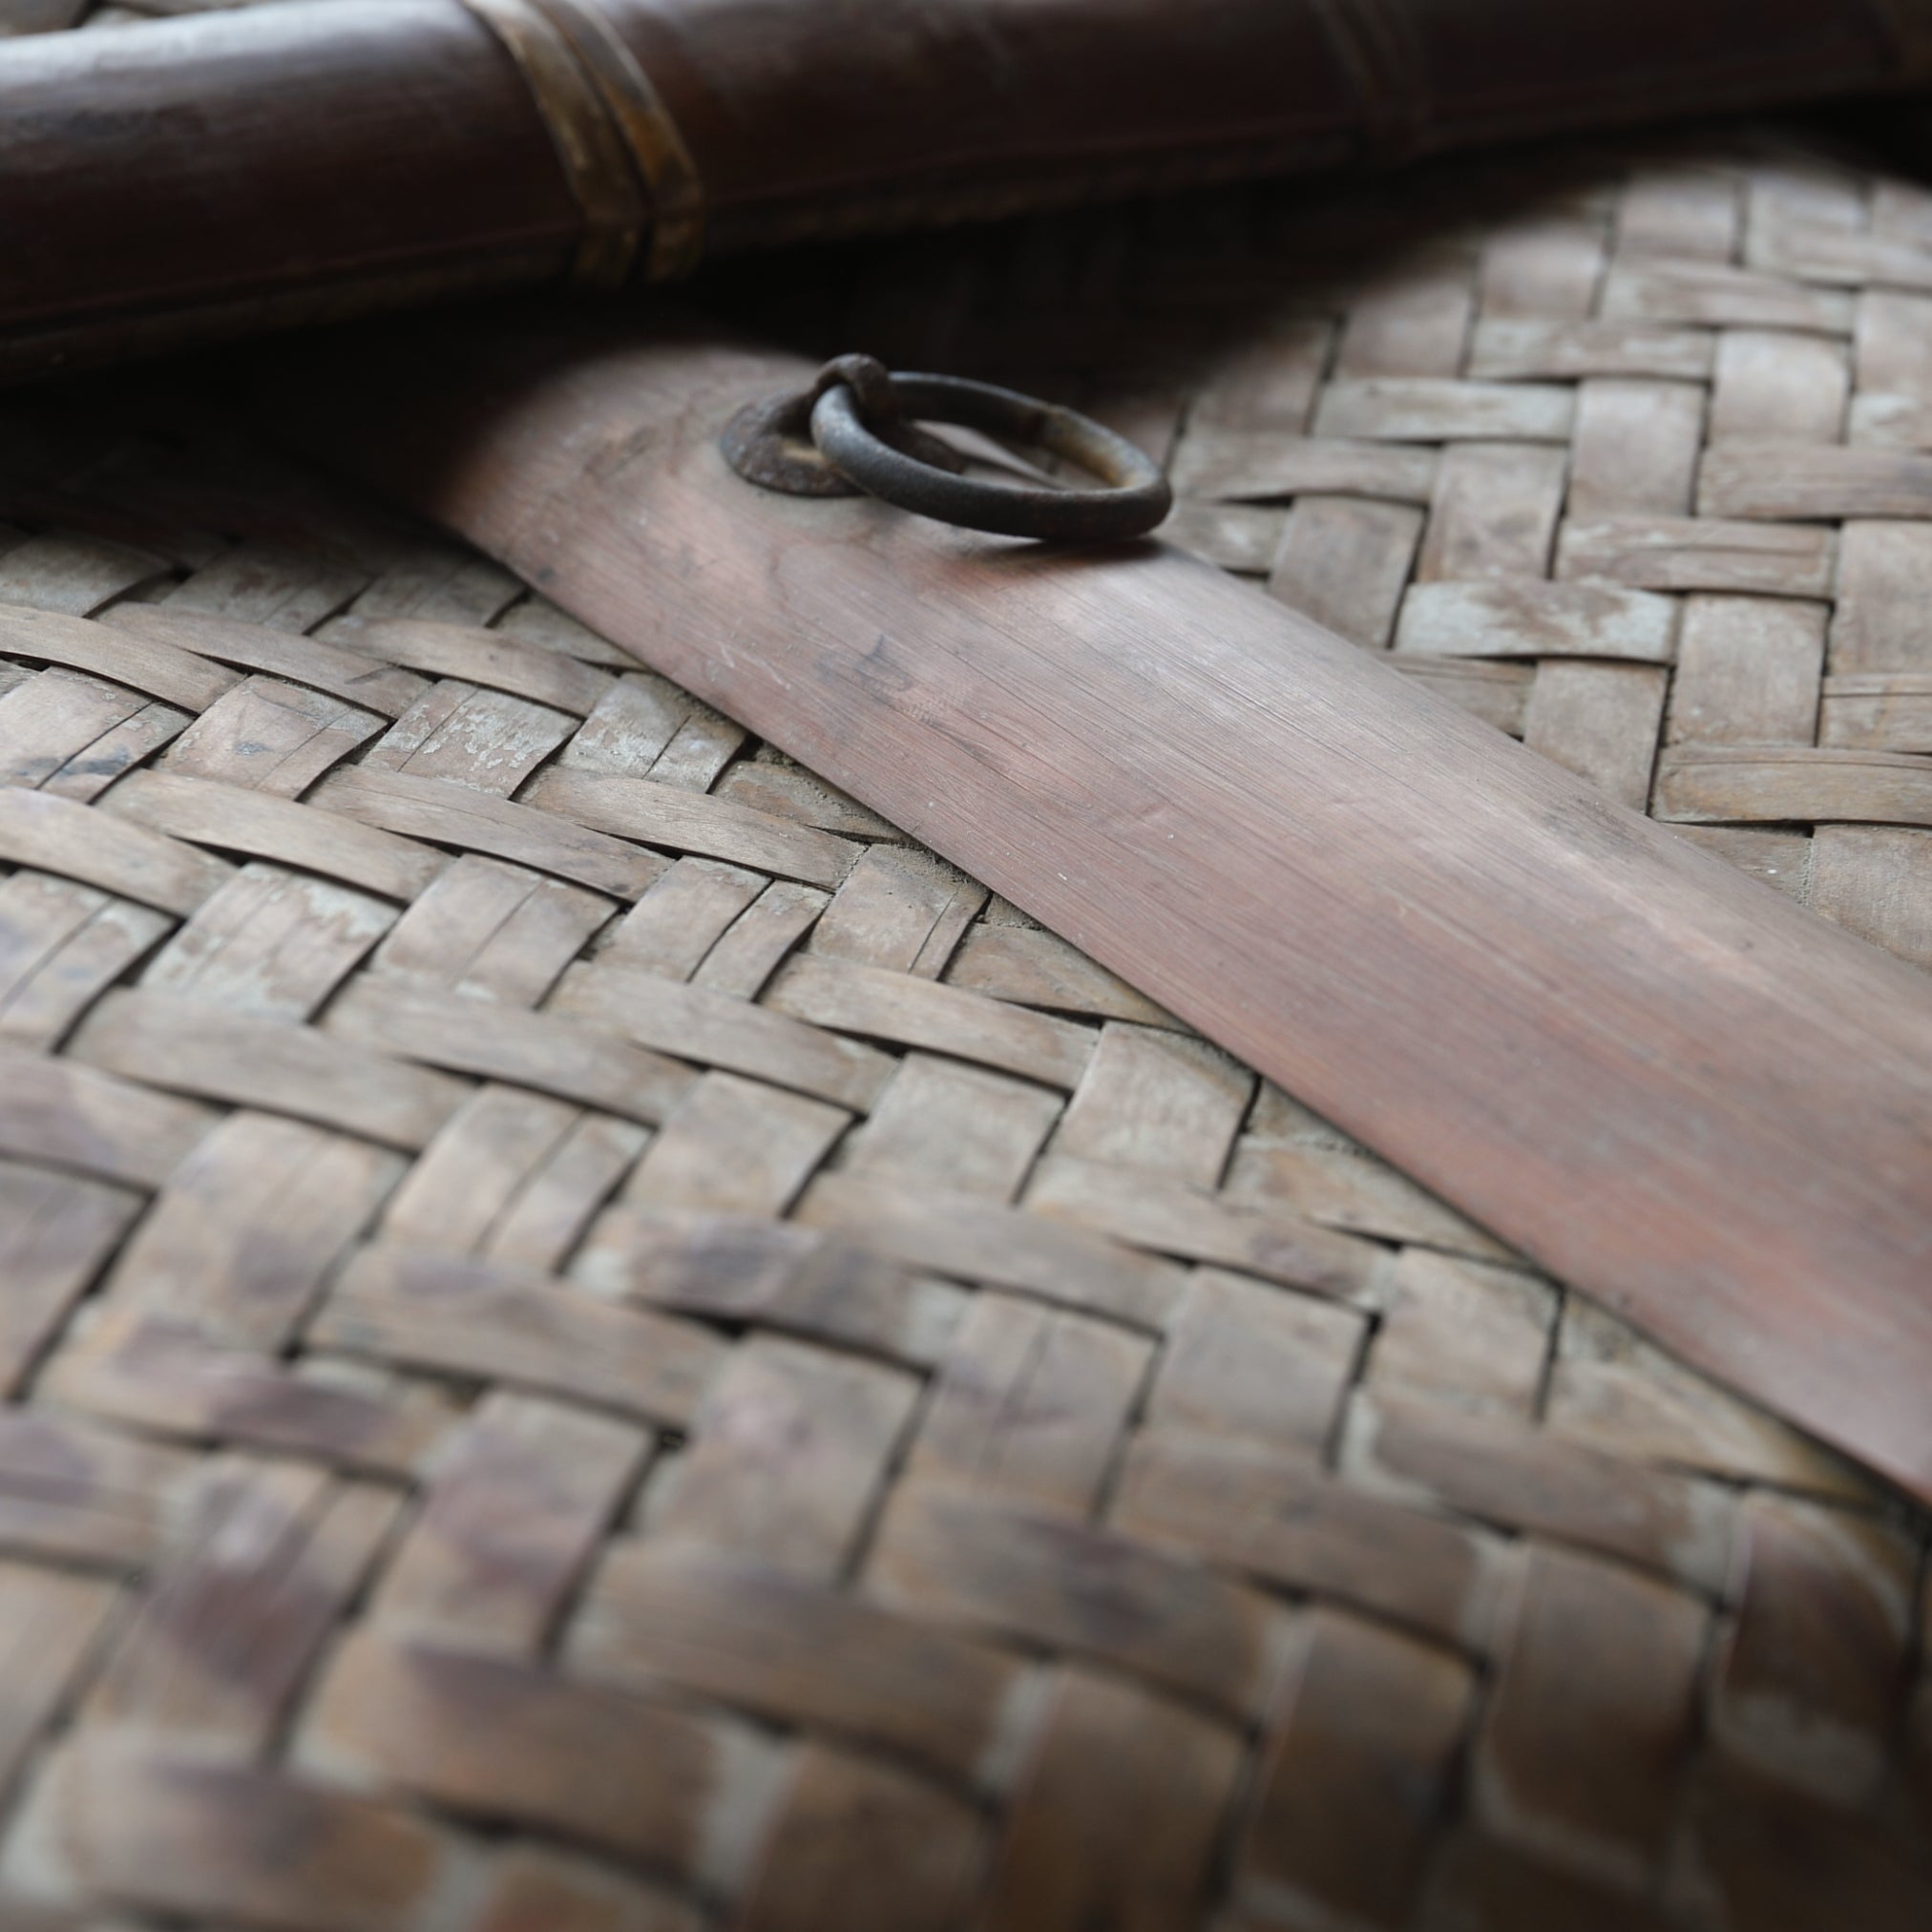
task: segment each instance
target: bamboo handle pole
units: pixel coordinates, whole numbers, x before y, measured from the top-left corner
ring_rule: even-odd
[[[840,233],[920,226],[1222,177],[1325,169],[1604,124],[1910,87],[1928,72],[1932,0],[1505,0],[1472,10],[1463,0],[872,0],[857,10],[816,0],[281,0],[140,25],[0,40],[0,376],[38,374],[84,362],[508,285],[681,272],[710,252]]]

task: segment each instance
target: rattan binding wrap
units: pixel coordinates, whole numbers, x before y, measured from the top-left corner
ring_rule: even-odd
[[[691,156],[652,84],[592,0],[461,0],[489,25],[526,78],[587,226],[571,276],[583,285],[616,287],[628,281],[640,254],[647,281],[676,280],[695,268],[704,242],[704,195]]]
[[[1922,1518],[1785,1428],[1677,1368],[1022,918],[479,560],[328,492],[161,385],[8,401],[0,428],[0,1923],[22,1931],[273,1927],[306,1932],[1060,1932],[1448,1931],[1905,1932],[1932,1916],[1932,1726]],[[1171,448],[1185,537],[1882,944],[1932,965],[1932,195],[1729,135],[1668,154],[1546,156],[1338,203],[1253,195],[934,245],[930,305],[901,255],[883,270],[866,346],[1018,374]]]

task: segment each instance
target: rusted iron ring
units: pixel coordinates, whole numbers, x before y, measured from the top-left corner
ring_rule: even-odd
[[[927,467],[962,472],[966,459],[957,450],[903,419],[889,370],[871,356],[844,355],[825,364],[810,389],[754,402],[733,414],[721,438],[721,448],[736,472],[761,487],[785,494],[813,496],[845,496],[863,494],[860,485],[839,471],[813,442],[811,421],[814,406],[829,389],[843,385],[858,395],[878,434]]]
[[[890,374],[870,357],[843,357],[826,366],[811,392],[749,406],[727,425],[723,446],[735,470],[764,487],[808,494],[849,494],[854,485],[896,507],[960,526],[1002,535],[1086,543],[1117,542],[1144,535],[1166,518],[1172,493],[1156,465],[1130,442],[1072,410],[991,385],[937,375]],[[1086,489],[968,477],[957,452],[912,426],[914,418],[973,428],[1007,445],[1045,452],[1096,477],[1103,488]]]

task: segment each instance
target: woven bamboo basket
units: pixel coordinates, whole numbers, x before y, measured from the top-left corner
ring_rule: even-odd
[[[317,479],[167,372],[0,404],[0,1922],[11,1932],[1903,1932],[1932,1924],[1932,1722],[1925,1519],[1873,1479],[1663,1355],[977,886],[472,555]],[[752,270],[721,299],[801,345],[1005,376],[1088,408],[1165,455],[1183,497],[1169,533],[1872,942],[1932,968],[1932,494],[1911,452],[1932,448],[1932,193],[1779,136],[1737,128],[1455,167],[1345,195],[1257,189]],[[573,824],[551,772],[621,770],[686,794],[689,843],[646,847]],[[1815,515],[1763,514],[1770,471],[1816,483]]]

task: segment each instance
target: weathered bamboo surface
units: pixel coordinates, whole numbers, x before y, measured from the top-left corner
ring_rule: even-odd
[[[102,32],[0,34],[0,378],[523,284],[682,274],[701,254],[837,234],[916,228],[1204,180],[1335,170],[1546,134],[1761,105],[1917,90],[1932,75],[1932,0],[1209,0],[1193,13],[1168,0],[869,0],[862,8],[798,0],[285,0],[253,6],[174,0],[91,10],[71,0],[5,0],[0,26],[58,27],[87,14]]]
[[[1928,1520],[1885,1485],[1668,1356],[995,895],[476,555],[322,488],[178,390],[126,388],[0,405],[0,1924],[26,1932],[1297,1932],[1347,1923],[1409,1932],[1920,1932],[1932,1909]],[[1932,390],[1900,345],[1917,190],[1715,138],[1671,156],[1536,163],[1532,194],[1464,177],[1336,211],[1355,254],[1340,267],[1318,221],[1270,199],[1041,231],[832,278],[846,331],[898,354],[887,325],[1085,403],[1172,452],[1190,543],[1312,609],[1338,530],[1365,533],[1322,617],[1628,800],[1651,756],[1745,743],[1781,776],[1689,832],[1922,964],[1927,826],[1909,817],[1923,742],[1874,746],[1902,805],[1890,824],[1843,820],[1816,751],[1841,677],[1883,680],[1887,716],[1926,662],[1913,516],[1702,516],[1620,408],[1795,425],[1793,368],[1837,362],[1852,426],[1807,447],[1843,452]],[[1637,473],[1599,521],[1678,539],[1603,655],[1562,627],[1564,500],[1530,516],[1488,474],[1543,463],[1544,503]],[[1564,436],[1476,434],[1468,415],[1329,433],[1338,385],[1409,381],[1461,406],[1471,383],[1566,395]],[[1873,261],[1888,275],[1829,284],[1748,261],[1774,213]],[[1500,585],[1530,617],[1403,640],[1439,585]],[[1596,361],[1628,341],[1602,291],[1627,270],[1707,307],[1630,324],[1644,366]],[[1766,625],[1725,657],[1695,641],[1694,613]],[[1842,560],[1871,536],[1894,574],[1861,603]],[[1471,371],[1514,340],[1538,367]]]

